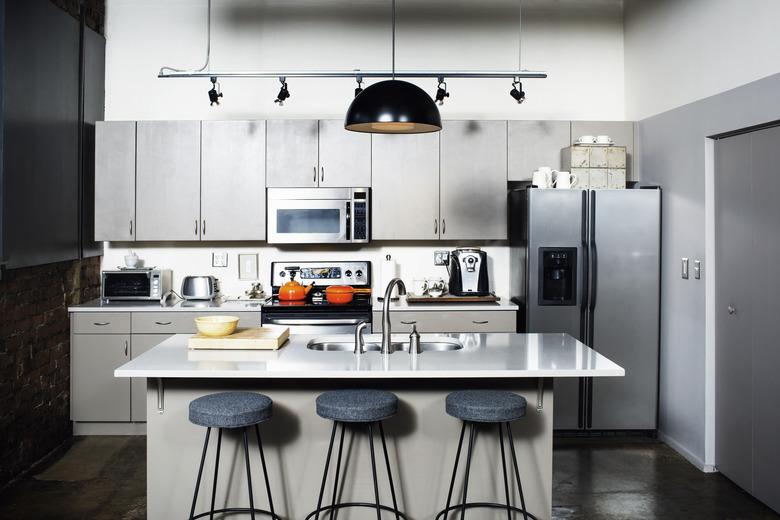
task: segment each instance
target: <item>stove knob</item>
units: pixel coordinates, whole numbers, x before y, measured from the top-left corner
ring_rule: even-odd
[[[281,271],[279,274],[280,277],[284,277],[286,276],[286,272],[285,271]]]
[[[356,276],[357,278],[361,278],[363,275],[363,274],[362,270],[357,270],[356,272]]]
[[[352,275],[352,271],[350,270],[346,270],[345,272],[345,276],[347,277],[351,277]]]

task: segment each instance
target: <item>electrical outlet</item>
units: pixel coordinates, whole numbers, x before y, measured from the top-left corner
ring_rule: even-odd
[[[213,252],[212,255],[212,267],[228,267],[228,252],[219,252],[221,253]]]
[[[434,265],[439,266],[444,266],[448,265],[449,261],[449,251],[434,251]]]

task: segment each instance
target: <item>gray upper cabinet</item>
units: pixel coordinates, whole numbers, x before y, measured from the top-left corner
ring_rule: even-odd
[[[267,172],[266,183],[267,187],[317,187],[319,180],[318,133],[318,120],[267,120],[267,149],[266,164]]]
[[[136,175],[137,197],[136,205],[137,213],[137,240],[200,240],[200,121],[138,121],[137,126],[137,170]]]
[[[202,121],[201,219],[201,240],[265,240],[265,163],[266,121]]]
[[[132,121],[110,122],[98,121],[96,125],[95,146],[95,240],[135,241],[135,209],[136,123]]]
[[[378,134],[372,136],[372,240],[434,240],[439,238],[439,133],[404,135]]]
[[[504,240],[507,236],[507,121],[444,121],[441,133],[440,213],[441,217],[440,235],[442,239],[451,240],[457,239]]]
[[[571,145],[571,125],[569,121],[508,121],[508,181],[524,181],[531,180],[533,171],[542,166],[548,166],[556,170],[561,170],[561,150]]]
[[[319,187],[367,187],[371,185],[371,134],[347,131],[344,127],[344,120],[319,120]]]

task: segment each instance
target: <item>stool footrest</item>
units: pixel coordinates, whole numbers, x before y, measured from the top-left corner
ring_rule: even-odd
[[[465,505],[465,509],[480,508],[507,509],[507,505],[503,504],[486,502],[467,502]],[[448,513],[453,513],[458,510],[462,510],[464,508],[464,504],[461,503],[442,510],[436,515],[435,520],[438,520]],[[509,509],[515,513],[526,514],[529,519],[538,520],[536,516],[518,507],[510,506]],[[452,516],[454,518],[456,514]]]
[[[248,508],[224,508],[222,509],[215,509],[212,513],[226,515],[243,513],[244,514],[249,514],[252,509]],[[282,517],[269,511],[255,508],[253,510],[255,514],[260,514],[265,515],[274,520],[283,520]],[[191,520],[206,517],[212,514],[210,510],[191,517]]]
[[[322,514],[323,513],[330,510],[337,510],[350,507],[362,507],[376,510],[377,505],[375,503],[359,502],[351,502],[347,503],[342,503],[331,505],[323,506],[318,509],[313,511],[304,518],[308,520],[312,518],[318,513]],[[397,510],[392,507],[384,505],[378,506],[381,510],[396,514],[401,518],[405,520],[408,520],[407,516],[402,512]]]

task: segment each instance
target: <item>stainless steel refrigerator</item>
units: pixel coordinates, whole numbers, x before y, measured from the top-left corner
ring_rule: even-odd
[[[554,427],[559,430],[655,430],[657,425],[660,277],[661,190],[655,186],[620,190],[559,190],[528,187],[510,191],[510,238],[512,270],[511,282],[514,301],[520,305],[520,332],[567,332],[625,368],[626,374],[623,378],[556,379],[554,391]]]

